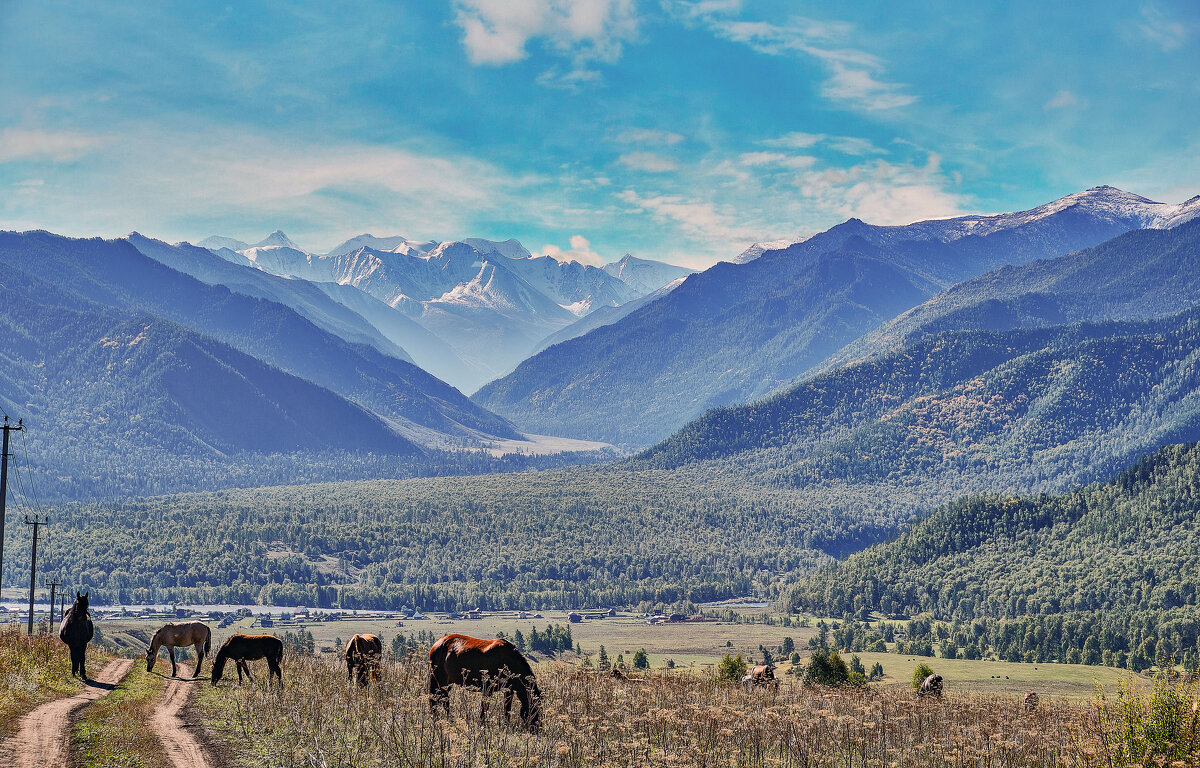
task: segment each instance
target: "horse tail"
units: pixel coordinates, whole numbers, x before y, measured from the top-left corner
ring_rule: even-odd
[[[211,647],[211,631],[206,625],[206,635],[203,649],[203,653],[206,657],[210,653]]]

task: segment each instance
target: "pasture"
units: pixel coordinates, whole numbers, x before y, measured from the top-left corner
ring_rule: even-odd
[[[702,674],[713,667],[725,653],[740,654],[749,661],[758,660],[760,644],[774,650],[791,636],[802,659],[808,659],[807,642],[816,635],[815,618],[808,627],[784,627],[758,623],[688,622],[652,626],[633,616],[623,615],[611,618],[589,619],[570,625],[573,639],[595,666],[601,645],[614,665],[621,654],[627,667],[632,665],[633,652],[645,648],[651,669],[665,673],[668,658],[676,664],[672,674]],[[1026,664],[999,661],[929,658],[887,653],[857,653],[868,670],[875,662],[884,666],[883,686],[908,686],[915,665],[925,661],[946,678],[947,689],[994,695],[1017,695],[1033,688],[1044,697],[1084,700],[1093,697],[1097,682],[1110,689],[1131,675],[1126,671],[1107,667],[1052,663]],[[438,636],[454,632],[488,639],[502,633],[511,640],[518,629],[527,636],[535,625],[540,632],[550,624],[567,625],[565,613],[546,613],[542,619],[519,619],[515,612],[497,612],[476,620],[433,616],[424,620],[404,620],[398,614],[384,613],[345,617],[335,621],[280,621],[276,612],[273,626],[264,628],[256,617],[241,618],[225,629],[216,629],[216,622],[206,622],[213,627],[213,652],[233,633],[282,635],[303,630],[312,633],[318,655],[338,655],[353,634],[378,634],[387,649],[398,634],[413,635],[423,632]],[[106,640],[117,644],[129,655],[143,652],[152,633],[168,618],[106,618],[97,624]],[[532,659],[538,668],[560,663],[574,668],[584,661],[572,652],[553,660],[536,654]],[[779,674],[786,684],[793,676],[783,674],[792,666],[785,658],[779,661]],[[180,658],[190,658],[179,648]],[[164,654],[160,663],[169,664]]]
[[[288,656],[284,662],[285,685],[199,686],[195,704],[211,742],[246,766],[265,767],[405,765],[411,768],[495,766],[738,766],[951,766],[1106,766],[1131,762],[1124,740],[1130,727],[1116,710],[1105,710],[1094,702],[1051,697],[1034,712],[1023,711],[1018,694],[969,692],[949,686],[944,700],[919,700],[899,686],[872,686],[862,689],[806,688],[789,680],[775,693],[718,682],[708,676],[651,670],[624,681],[556,661],[542,664],[536,672],[543,695],[541,732],[530,735],[515,722],[505,723],[495,700],[486,720],[479,721],[479,692],[453,688],[449,716],[430,717],[426,694],[427,664],[419,656],[386,665],[382,682],[363,691],[346,682],[344,669],[328,656]],[[1194,727],[1187,741],[1172,742],[1173,754],[1200,755]],[[1125,712],[1141,711],[1146,700],[1131,698]],[[1195,691],[1187,691],[1179,711],[1188,711]]]

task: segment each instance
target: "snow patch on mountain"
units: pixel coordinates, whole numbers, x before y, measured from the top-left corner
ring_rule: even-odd
[[[1200,216],[1200,195],[1179,204],[1162,203],[1106,185],[1071,194],[1029,210],[989,215],[973,215],[944,219],[933,219],[900,226],[873,226],[853,218],[833,229],[849,234],[859,234],[870,242],[881,244],[902,240],[950,242],[968,236],[983,236],[1028,225],[1072,208],[1087,212],[1100,219],[1122,223],[1130,229],[1162,229],[1171,228]],[[814,238],[755,243],[734,259],[734,263],[747,263],[768,252],[783,250]]]

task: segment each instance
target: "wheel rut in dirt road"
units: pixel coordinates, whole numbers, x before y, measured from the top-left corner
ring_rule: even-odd
[[[74,695],[58,699],[39,706],[19,721],[16,735],[0,746],[0,764],[17,768],[61,768],[70,764],[71,714],[77,709],[108,694],[128,674],[134,663],[130,658],[109,662],[94,679],[89,680],[83,691]]]
[[[167,678],[165,689],[150,719],[150,728],[162,745],[165,754],[174,768],[211,768],[214,764],[201,743],[188,729],[180,717],[180,713],[187,704],[200,679],[178,678]]]

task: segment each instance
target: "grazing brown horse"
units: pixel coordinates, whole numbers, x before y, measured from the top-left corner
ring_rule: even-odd
[[[520,717],[530,731],[536,732],[540,727],[540,692],[530,665],[511,643],[502,639],[484,640],[458,634],[442,636],[432,647],[429,654],[431,670],[429,680],[430,708],[435,715],[438,705],[449,713],[449,687],[456,684],[481,690],[484,696],[479,709],[481,721],[486,717],[488,697],[497,690],[504,691],[504,713],[508,721],[514,694],[521,703]]]
[[[779,682],[775,676],[773,667],[769,665],[758,665],[753,668],[748,675],[742,678],[741,682],[742,686],[748,690],[753,688],[760,687],[778,690]]]
[[[355,634],[348,643],[345,652],[345,656],[348,672],[348,682],[357,673],[357,679],[359,687],[366,687],[370,680],[379,681],[383,647],[380,638],[373,634]]]
[[[214,686],[220,681],[227,660],[233,659],[238,672],[239,684],[242,682],[243,674],[253,682],[248,666],[246,662],[250,660],[266,659],[269,669],[268,683],[272,675],[276,677],[282,682],[281,668],[280,664],[283,653],[283,642],[273,635],[249,635],[237,634],[230,637],[219,650],[214,660],[211,676],[211,681]]]
[[[172,668],[171,676],[176,677],[177,669],[174,647],[194,645],[197,659],[192,678],[198,677],[204,657],[210,650],[211,632],[207,626],[201,622],[179,622],[177,623],[168,623],[155,632],[146,653],[147,672],[151,672],[159,653],[161,645],[167,647]]]
[[[941,698],[943,691],[943,677],[934,673],[925,678],[917,692],[917,697],[928,697]]]
[[[90,619],[88,593],[78,593],[72,607],[68,609],[60,623],[59,636],[61,641],[69,646],[72,665],[72,676],[79,676],[84,682],[88,680],[85,668],[86,647],[93,637],[94,633],[93,623]]]

